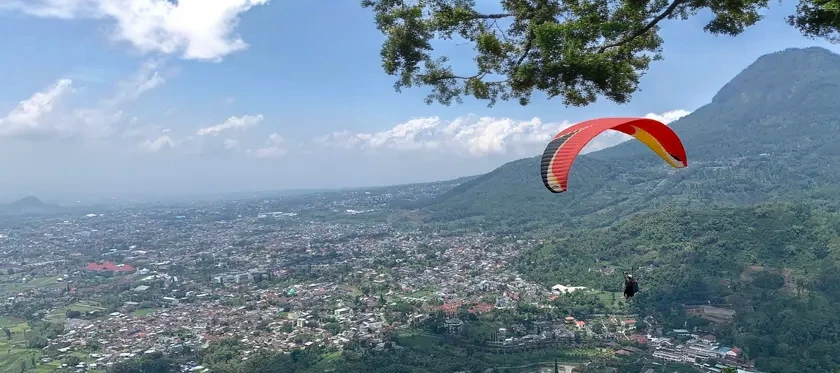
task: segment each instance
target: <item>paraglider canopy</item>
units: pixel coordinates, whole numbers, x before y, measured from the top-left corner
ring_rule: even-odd
[[[541,160],[541,174],[544,185],[553,193],[566,192],[569,172],[575,159],[585,145],[598,135],[607,130],[615,130],[632,136],[646,145],[670,165],[675,168],[687,167],[687,159],[686,152],[680,139],[672,129],[663,123],[652,118],[603,118],[590,120],[578,123],[559,132],[546,147]]]

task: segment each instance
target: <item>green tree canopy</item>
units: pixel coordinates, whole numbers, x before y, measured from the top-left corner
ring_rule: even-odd
[[[527,106],[534,91],[543,91],[549,98],[560,97],[565,105],[584,106],[595,102],[599,95],[618,103],[626,103],[637,90],[640,78],[647,70],[652,61],[661,59],[663,39],[659,36],[660,24],[666,20],[684,20],[706,9],[714,16],[703,28],[708,33],[735,36],[762,19],[760,11],[768,6],[768,0],[508,0],[501,0],[501,11],[485,12],[478,9],[474,0],[362,0],[362,6],[374,9],[377,28],[387,37],[381,49],[382,64],[386,74],[398,76],[394,89],[426,85],[432,89],[425,102],[448,105],[467,96],[488,101],[490,107],[500,100],[516,100]],[[836,0],[800,0],[795,14],[788,17],[787,22],[809,37],[840,41],[840,3]],[[464,39],[476,52],[474,67],[467,71],[457,71],[449,64],[450,56],[435,54],[434,40]]]

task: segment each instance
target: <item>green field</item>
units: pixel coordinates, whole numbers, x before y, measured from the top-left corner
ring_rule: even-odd
[[[13,317],[2,317],[0,320],[0,328],[8,328],[11,333],[11,339],[10,341],[4,333],[0,333],[0,340],[7,344],[6,348],[13,347],[25,347],[26,343],[24,333],[29,328],[25,320]]]
[[[427,297],[432,295],[432,291],[418,291],[411,294],[406,295],[413,298],[422,298]]]
[[[62,362],[59,360],[54,360],[47,363],[41,363],[40,359],[44,356],[40,350],[23,348],[10,346],[8,343],[0,342],[0,373],[21,373],[21,367],[25,366],[25,373],[47,373],[52,372],[61,367]],[[70,354],[78,357],[83,361],[88,363],[92,362],[86,353],[78,352]],[[86,372],[93,373],[102,372],[101,370],[87,370]]]
[[[324,359],[329,360],[327,361],[332,361],[336,360],[341,357],[342,352],[340,351],[334,351],[324,355]]]
[[[64,307],[57,308],[51,311],[47,318],[47,319],[57,321],[66,320],[66,310],[77,311],[84,313],[95,310],[102,311],[106,310],[98,304],[93,302],[87,301],[79,301],[68,306]]]
[[[598,292],[598,296],[604,303],[608,307],[610,311],[614,312],[623,309],[627,304],[625,300],[622,292]],[[615,300],[613,300],[613,293],[614,297]]]
[[[133,317],[145,317],[157,311],[153,308],[144,308],[146,309],[141,309],[135,310],[132,314]]]
[[[41,350],[27,348],[27,342],[25,333],[30,330],[25,320],[12,317],[0,317],[0,328],[8,328],[12,334],[9,340],[5,334],[0,332],[0,373],[21,373],[22,364],[25,364],[25,372],[30,372],[45,373],[52,372],[61,366],[62,363],[59,358],[48,363],[41,363],[40,360],[44,356]],[[65,356],[73,355],[88,363],[93,362],[88,353],[84,351],[75,351],[67,354]],[[86,309],[85,307],[90,305],[79,304],[71,306],[70,309],[81,310]],[[91,369],[86,372],[96,372]]]
[[[31,369],[33,366],[33,361],[37,364],[41,356],[39,352],[35,350],[23,349],[10,346],[8,343],[0,343],[0,373],[20,373],[22,364],[27,369]],[[43,371],[49,372],[53,369]]]
[[[22,364],[25,365],[26,372],[51,372],[61,365],[57,362],[52,362],[48,364],[41,364],[40,361],[42,354],[39,350],[26,348],[26,338],[24,332],[29,330],[27,323],[24,320],[12,317],[2,317],[0,320],[0,328],[8,328],[12,334],[10,340],[4,333],[0,333],[0,373],[20,373]],[[33,367],[33,360],[35,364]]]
[[[0,293],[14,293],[37,288],[54,288],[64,286],[64,282],[60,283],[55,281],[61,277],[59,276],[52,276],[35,278],[25,283],[5,282],[9,280],[9,276],[2,276],[0,279]]]

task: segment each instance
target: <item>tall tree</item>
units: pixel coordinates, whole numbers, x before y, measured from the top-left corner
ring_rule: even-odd
[[[626,103],[637,90],[640,78],[648,69],[651,62],[661,59],[663,39],[659,36],[660,24],[666,20],[685,20],[703,10],[711,11],[713,18],[702,28],[708,33],[735,36],[762,19],[760,11],[768,6],[768,0],[500,0],[501,6],[499,11],[480,11],[473,0],[362,0],[362,6],[374,9],[376,26],[386,37],[381,50],[382,64],[386,73],[398,76],[394,89],[400,91],[402,87],[427,86],[432,89],[425,102],[448,105],[467,96],[486,101],[492,106],[499,100],[518,100],[521,105],[528,105],[533,91],[542,91],[550,98],[559,97],[565,105],[584,106],[595,102],[599,95],[617,103]],[[800,0],[795,14],[788,17],[787,22],[809,37],[840,41],[840,2],[836,0]],[[457,37],[471,45],[476,53],[474,66],[466,71],[455,71],[446,55],[433,56],[435,40],[450,40]]]

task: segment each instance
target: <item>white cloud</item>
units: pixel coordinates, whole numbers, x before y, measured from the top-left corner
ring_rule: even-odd
[[[73,111],[73,117],[55,118],[60,123],[64,123],[73,127],[67,130],[81,134],[89,138],[101,138],[106,137],[112,134],[116,131],[115,125],[123,121],[125,117],[123,110],[113,108],[100,106],[93,108],[81,108]]]
[[[424,150],[447,151],[477,157],[492,155],[509,154],[520,156],[531,156],[538,153],[557,132],[573,124],[568,121],[544,123],[539,117],[526,121],[518,121],[510,118],[480,117],[467,115],[448,122],[437,117],[415,118],[384,131],[373,133],[352,133],[348,131],[332,133],[316,139],[316,143],[353,149],[379,150],[383,149],[404,150]],[[584,153],[607,148],[628,140],[629,136],[613,131],[608,131],[592,140],[583,151]],[[690,113],[685,110],[675,110],[660,114],[650,113],[644,117],[660,120],[667,124]]]
[[[170,137],[165,135],[161,136],[154,140],[147,140],[139,144],[138,147],[142,150],[149,152],[157,152],[165,149],[169,149],[173,148],[178,144]]]
[[[0,10],[13,10],[39,17],[67,19],[105,19],[114,23],[115,29],[109,36],[115,40],[128,42],[141,52],[157,52],[167,54],[179,54],[185,59],[219,61],[228,54],[245,49],[249,45],[240,37],[233,34],[239,20],[239,16],[255,6],[268,4],[269,0],[180,0],[176,2],[169,0],[0,0]]]
[[[223,144],[226,149],[238,149],[240,145],[239,141],[235,139],[228,139],[224,140]]]
[[[135,140],[141,138],[155,137],[171,133],[172,129],[149,123],[138,124],[133,121],[124,127],[120,134],[120,137]]]
[[[253,152],[249,148],[248,152],[259,158],[267,158],[278,157],[283,155],[287,153],[287,150],[285,149],[286,141],[283,137],[276,133],[269,134],[269,140],[266,142],[269,146],[261,148]]]
[[[129,101],[135,100],[145,93],[165,83],[165,79],[161,76],[159,71],[163,64],[160,60],[150,60],[143,63],[138,71],[130,78],[117,83],[118,92],[114,97],[104,101],[106,104],[114,106]]]
[[[72,80],[66,79],[61,79],[49,87],[41,91],[34,94],[29,98],[20,102],[17,107],[0,120],[0,136],[12,136],[42,134],[57,129],[46,121],[46,117],[54,111],[58,101],[64,98],[73,91]]]
[[[89,137],[99,138],[108,136],[118,131],[117,125],[128,119],[128,126],[123,133],[135,131],[140,127],[136,125],[140,119],[135,117],[127,118],[120,107],[138,99],[144,94],[164,84],[165,80],[160,73],[163,63],[156,60],[150,60],[143,63],[139,69],[130,77],[116,83],[116,92],[110,97],[101,99],[93,108],[81,108],[74,111],[76,129]]]
[[[662,122],[668,124],[690,114],[692,112],[685,110],[679,109],[665,112],[661,114],[653,113],[649,113],[644,116],[647,118],[657,120]]]
[[[138,118],[125,114],[122,107],[152,89],[164,83],[157,70],[160,65],[156,62],[146,62],[136,74],[129,79],[117,83],[117,89],[112,97],[100,99],[96,104],[86,107],[59,106],[58,104],[75,92],[73,81],[69,79],[60,79],[55,83],[27,99],[20,102],[18,106],[4,117],[0,117],[0,136],[12,137],[31,136],[45,137],[56,136],[81,136],[87,138],[103,138],[114,134],[118,129],[117,125],[124,121],[127,125],[125,132],[137,131]]]
[[[231,129],[238,129],[242,130],[248,127],[253,126],[259,123],[264,119],[263,115],[259,114],[255,116],[245,115],[240,117],[230,116],[225,122],[209,127],[199,129],[196,134],[200,136],[209,135],[207,134],[217,135],[223,131]]]
[[[235,97],[229,96],[227,97],[225,97],[222,102],[226,105],[230,105],[234,103],[236,101]]]

